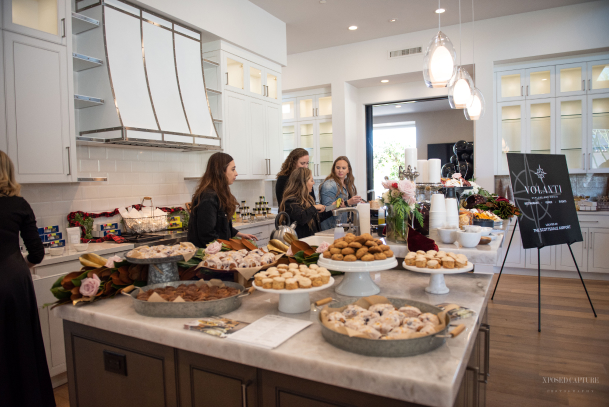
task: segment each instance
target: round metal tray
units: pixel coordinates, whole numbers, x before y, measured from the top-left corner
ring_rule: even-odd
[[[328,342],[334,346],[343,350],[350,352],[368,356],[395,357],[413,356],[425,353],[433,350],[441,346],[445,343],[446,338],[451,336],[448,332],[450,321],[450,317],[445,314],[445,328],[435,334],[418,338],[387,340],[382,340],[354,337],[350,337],[332,330],[320,323],[323,337]],[[428,312],[436,314],[440,313],[442,309],[429,304],[413,300],[392,298],[387,299],[397,308],[407,305],[415,306],[420,309],[423,313]],[[353,299],[347,299],[332,304],[332,308],[339,308],[353,303]]]
[[[189,317],[219,316],[233,311],[241,306],[241,299],[249,294],[244,294],[245,287],[239,284],[232,282],[222,282],[227,286],[239,289],[239,294],[218,300],[195,302],[150,302],[136,299],[137,295],[142,291],[147,291],[151,289],[162,287],[171,286],[177,287],[183,284],[196,283],[193,281],[174,281],[176,282],[162,283],[149,285],[139,288],[137,288],[127,295],[133,299],[133,304],[136,312],[145,316],[170,318]]]

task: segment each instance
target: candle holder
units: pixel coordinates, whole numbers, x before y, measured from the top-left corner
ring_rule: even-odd
[[[412,167],[408,165],[406,170],[403,170],[403,166],[399,166],[398,175],[399,173],[399,179],[402,180],[407,179],[411,181],[415,182],[416,178],[421,174],[416,170],[416,167]]]

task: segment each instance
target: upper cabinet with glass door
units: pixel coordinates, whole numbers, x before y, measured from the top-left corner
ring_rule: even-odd
[[[231,90],[246,95],[266,100],[274,101],[278,104],[281,96],[280,74],[242,58],[227,53],[224,59],[225,81],[224,85]]]
[[[556,67],[557,71],[557,96],[571,96],[609,92],[609,60],[599,60],[601,61],[584,62],[559,65]]]
[[[319,95],[315,95],[299,97],[297,98],[298,106],[298,118],[302,119],[323,118],[321,119],[331,118],[332,114],[332,98],[331,94],[321,94]]]
[[[293,121],[297,119],[296,109],[297,105],[297,98],[287,98],[283,99],[282,106],[282,119],[284,122],[289,121]]]
[[[556,99],[556,154],[563,154],[566,158],[568,168],[570,173],[584,173],[586,170],[586,154],[587,150],[586,141],[586,96],[569,96]]]
[[[531,68],[506,71],[497,73],[497,102],[503,102],[537,99],[551,97],[555,97],[555,86],[554,84],[555,66],[549,66],[547,67]]]
[[[587,102],[589,114],[588,119],[589,147],[588,156],[588,170],[591,172],[609,172],[609,91],[605,94],[601,95],[591,95],[587,97]]]
[[[4,0],[2,13],[3,15],[3,29],[9,31],[63,45],[67,45],[67,36],[66,5],[65,0]]]

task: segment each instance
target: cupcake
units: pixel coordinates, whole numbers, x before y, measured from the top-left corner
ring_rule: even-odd
[[[276,290],[281,290],[285,288],[286,279],[282,277],[277,277],[273,278],[272,288]]]
[[[418,256],[415,261],[415,266],[421,268],[425,268],[427,264],[427,260],[426,258],[422,256]]]
[[[256,286],[262,287],[262,282],[264,278],[267,278],[266,274],[262,273],[257,273],[259,274],[255,275],[255,280],[254,282]]]
[[[322,279],[320,275],[318,274],[314,274],[316,275],[312,275],[310,279],[311,279],[312,285],[314,287],[319,287],[323,285]]]
[[[267,274],[269,272],[273,272],[277,271],[277,272],[281,273],[284,271],[280,271],[277,267],[271,267],[266,270]]]
[[[281,275],[283,277],[287,279],[289,278],[293,278],[294,277],[293,273],[289,272],[286,271],[286,272]]]
[[[276,269],[272,271],[267,271],[267,275],[271,278],[278,277],[280,276],[278,269]]]
[[[447,256],[442,259],[442,266],[445,268],[449,269],[453,269],[455,266],[455,260],[452,258]]]
[[[297,279],[295,278],[287,278],[285,281],[285,288],[288,290],[298,289],[299,288]]]
[[[324,285],[329,283],[331,275],[331,273],[327,270],[323,269],[325,270],[320,271],[320,275],[322,280],[322,282]]]
[[[319,266],[315,264],[311,264],[313,265],[309,265],[309,268],[313,270],[315,270],[319,269]]]
[[[267,289],[272,289],[273,285],[273,279],[271,278],[264,278],[262,281],[262,288]]]
[[[281,264],[277,265],[278,270],[279,269],[283,269],[287,270],[288,269],[288,265],[286,264]]]
[[[436,260],[429,260],[427,263],[427,268],[432,269],[439,269],[440,267],[440,263]]]
[[[303,277],[298,280],[299,287],[303,289],[307,289],[311,288],[311,285],[312,283],[310,279],[305,277]]]

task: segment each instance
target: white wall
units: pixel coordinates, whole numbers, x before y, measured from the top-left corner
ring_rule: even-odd
[[[186,23],[209,32],[227,41],[284,66],[287,65],[286,24],[261,8],[246,0],[183,0],[177,1],[155,0],[144,0],[137,2],[142,6],[154,9],[171,16]]]
[[[446,89],[427,89],[420,80],[420,86],[409,83],[391,86],[346,90],[349,81],[388,76],[420,71],[423,64],[423,54],[389,61],[386,51],[408,47],[426,46],[437,30],[433,29],[423,31],[297,54],[288,56],[288,66],[284,68],[282,77],[284,90],[289,90],[331,84],[333,96],[333,129],[337,142],[344,141],[344,145],[338,144],[334,154],[344,154],[355,148],[357,152],[357,162],[365,162],[364,104],[443,95],[448,94]],[[598,1],[475,22],[476,35],[475,58],[477,85],[487,100],[487,113],[475,124],[475,137],[477,178],[484,187],[490,189],[494,187],[494,169],[493,94],[493,69],[495,61],[535,57],[584,50],[593,50],[609,46],[609,1]],[[471,23],[463,26],[463,65],[472,64]],[[358,190],[365,190],[365,166],[360,166],[355,170]],[[451,26],[441,28],[458,47],[459,26]],[[353,92],[358,92],[359,98],[354,97]]]

